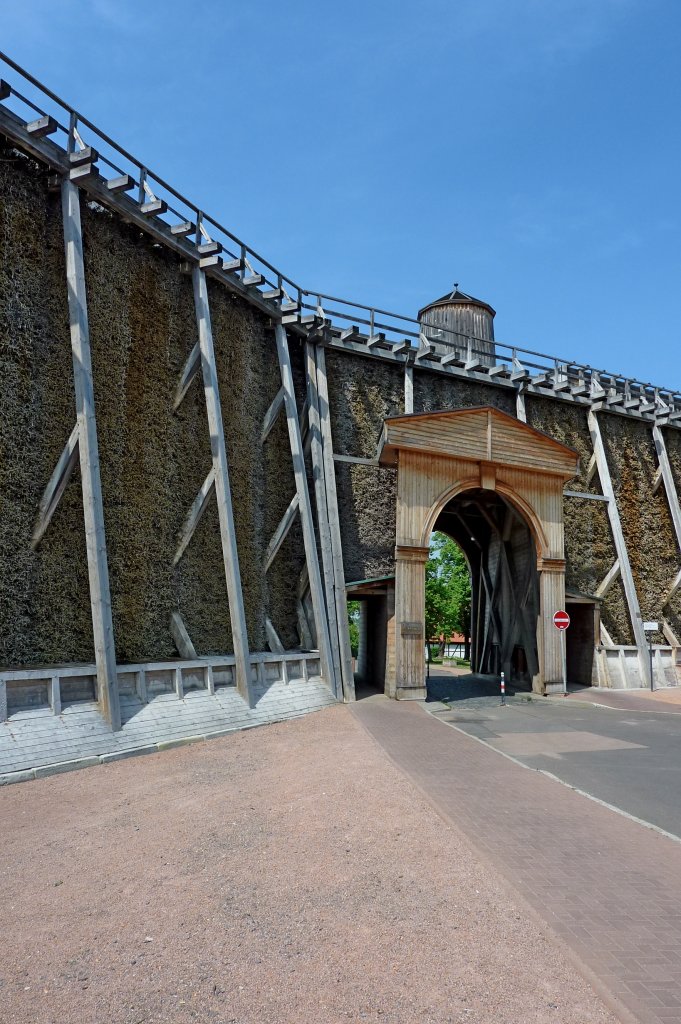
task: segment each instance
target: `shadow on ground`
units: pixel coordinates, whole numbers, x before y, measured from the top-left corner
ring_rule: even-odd
[[[472,700],[476,698],[500,697],[500,682],[498,677],[494,676],[477,675],[470,673],[454,675],[451,671],[431,671],[430,677],[427,681],[427,702],[442,701],[449,703]],[[506,690],[506,696],[513,696],[517,690],[508,684]]]

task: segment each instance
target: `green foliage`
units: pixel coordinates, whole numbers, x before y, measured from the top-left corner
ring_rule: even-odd
[[[360,602],[356,600],[347,601],[349,632],[352,656],[356,658],[358,656],[359,634]]]
[[[433,532],[430,544],[430,556],[426,564],[425,604],[426,636],[432,638],[443,634],[448,638],[454,631],[468,637],[470,633],[471,595],[470,576],[467,562],[461,550],[455,542],[442,533]]]

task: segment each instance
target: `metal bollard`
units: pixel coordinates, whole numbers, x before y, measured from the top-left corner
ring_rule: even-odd
[[[501,691],[501,705],[505,705],[506,701],[505,698],[505,678],[503,670],[501,673],[501,679],[500,683]]]

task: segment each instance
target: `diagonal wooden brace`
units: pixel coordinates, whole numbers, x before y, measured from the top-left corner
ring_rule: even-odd
[[[179,535],[177,549],[173,561],[173,565],[177,565],[189,543],[207,506],[209,500],[214,491],[215,479],[215,471],[212,467],[204,481],[188,513]]]
[[[45,533],[58,506],[60,500],[79,458],[79,425],[76,423],[51,475],[40,502],[38,515],[31,542],[32,550],[37,547]]]
[[[193,381],[200,371],[201,367],[200,349],[198,341],[193,347],[185,363],[176,391],[173,403],[173,411],[177,411],[188,391]]]

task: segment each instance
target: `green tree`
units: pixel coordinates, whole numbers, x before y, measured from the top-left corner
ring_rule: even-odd
[[[351,649],[351,653],[354,658],[358,657],[359,637],[360,602],[356,600],[349,600],[347,603],[349,632]]]
[[[469,646],[471,610],[471,589],[468,565],[462,551],[452,539],[442,533],[433,532],[430,543],[430,556],[426,564],[425,605],[425,621],[427,639],[444,634],[446,639],[454,632],[462,633],[466,639],[466,659],[470,657]]]

